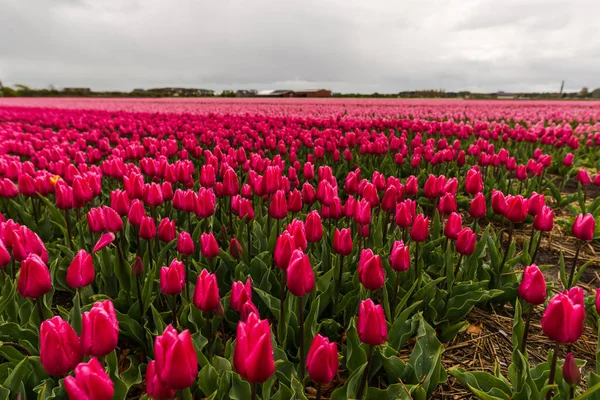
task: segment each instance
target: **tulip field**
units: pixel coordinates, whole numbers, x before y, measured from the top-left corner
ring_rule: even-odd
[[[600,239],[600,102],[441,101],[268,99],[5,99],[0,99],[0,399],[254,399],[271,400],[294,399],[600,399],[600,297],[597,253]]]

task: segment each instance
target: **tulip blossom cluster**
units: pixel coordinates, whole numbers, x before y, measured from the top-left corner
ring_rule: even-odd
[[[152,399],[301,397],[362,398],[378,393],[390,397],[409,391],[411,396],[431,397],[447,376],[439,356],[444,342],[462,334],[466,316],[475,307],[515,308],[514,360],[528,360],[527,333],[539,310],[543,334],[556,345],[550,361],[535,373],[554,384],[558,354],[565,348],[562,378],[574,394],[581,380],[575,344],[583,336],[586,314],[580,259],[598,239],[596,224],[599,206],[593,197],[600,185],[596,147],[600,146],[600,111],[587,103],[435,102],[285,99],[119,100],[29,99],[0,99],[0,319],[5,325],[2,341],[17,352],[6,351],[6,371],[28,371],[22,396],[41,393],[78,399],[104,399],[135,395],[139,387]],[[558,227],[576,246],[566,276],[552,286],[537,254],[550,251]],[[447,371],[473,388],[475,377],[454,369]],[[427,380],[417,375],[423,356],[432,362]],[[397,357],[410,343],[413,354],[407,360]],[[538,386],[520,392],[537,393]]]

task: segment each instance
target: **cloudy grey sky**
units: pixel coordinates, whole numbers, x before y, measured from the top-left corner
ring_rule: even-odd
[[[183,86],[212,88],[218,90],[244,88],[306,88],[325,87],[344,92],[387,93],[403,90],[443,88],[447,90],[504,91],[557,91],[563,78],[569,90],[600,87],[600,0],[189,0],[0,0],[0,80],[5,84],[23,83],[33,87],[89,87],[99,90],[115,89],[128,90],[138,87]]]

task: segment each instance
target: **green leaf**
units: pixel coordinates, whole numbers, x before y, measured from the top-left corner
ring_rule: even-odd
[[[426,390],[428,397],[432,394],[436,387],[447,380],[447,375],[441,363],[441,355],[443,351],[443,347],[437,338],[434,330],[423,318],[421,314],[418,314],[419,324],[415,346],[409,360],[408,364],[412,366],[418,382],[422,382],[422,386]]]
[[[367,393],[366,400],[382,400],[386,399],[391,400],[413,400],[413,398],[407,390],[406,385],[400,383],[390,385],[384,389],[381,389],[373,387],[369,387]]]
[[[288,400],[293,398],[291,389],[285,385],[280,383],[279,385],[279,389],[271,398],[271,400]]]
[[[292,398],[295,399],[303,400],[307,400],[307,399],[304,393],[304,385],[294,376],[292,376],[291,381]]]
[[[448,373],[456,378],[463,386],[467,388],[473,393],[479,396],[482,392],[484,396],[489,396],[486,398],[509,400],[511,397],[512,392],[510,387],[502,380],[486,372],[478,371],[469,372],[461,368],[452,368],[447,371]]]
[[[447,303],[447,310],[445,314],[445,319],[449,321],[457,321],[465,317],[473,308],[477,304],[485,302],[503,293],[502,290],[493,289],[491,290],[472,290],[460,295],[457,295],[450,298]]]
[[[278,320],[279,318],[280,304],[280,300],[271,295],[264,291],[254,286],[254,291],[258,294],[260,298],[267,307],[274,317]]]
[[[213,393],[218,390],[218,380],[219,376],[215,368],[211,365],[207,363],[201,370],[198,377],[198,385],[200,389],[206,397],[210,396]]]
[[[422,301],[416,301],[409,306],[396,318],[389,331],[388,340],[389,345],[397,351],[405,344],[409,337],[411,337],[416,332],[417,326],[417,322],[412,319],[409,321],[409,317],[422,303]]]
[[[359,339],[355,324],[357,319],[353,318],[350,324],[350,326],[346,333],[347,341],[346,367],[347,367],[350,373],[354,372],[356,370],[367,362],[367,357]]]
[[[69,322],[77,333],[79,335],[81,334],[82,324],[82,314],[80,304],[81,298],[80,293],[81,292],[77,291],[73,299],[73,306],[70,312]]]
[[[9,390],[13,393],[19,392],[21,388],[21,384],[27,380],[32,371],[32,368],[29,362],[29,358],[25,358],[17,364],[8,377],[3,383],[3,387]],[[25,395],[25,392],[20,394]]]
[[[562,250],[559,253],[559,269],[561,282],[565,288],[568,287],[568,281],[565,266],[564,256]]]
[[[231,373],[231,387],[229,391],[229,398],[233,400],[246,400],[251,398],[251,387],[249,383],[241,379],[239,375],[235,373]]]
[[[5,344],[4,342],[0,342],[0,356],[6,360],[10,362],[17,363],[21,361],[26,357],[18,350],[14,347],[9,344]]]

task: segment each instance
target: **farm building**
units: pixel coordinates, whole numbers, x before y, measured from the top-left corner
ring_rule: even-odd
[[[265,90],[263,91],[259,91],[257,94],[258,97],[295,97],[296,95],[294,91],[290,90]]]
[[[296,91],[296,97],[308,97],[312,98],[325,97],[329,97],[333,96],[331,90],[325,89],[308,89],[310,90],[306,90]]]
[[[269,90],[259,91],[256,95],[259,97],[309,97],[313,98],[320,97],[331,97],[333,93],[329,90],[325,89],[309,89],[307,90],[300,90],[296,91],[290,90]]]

